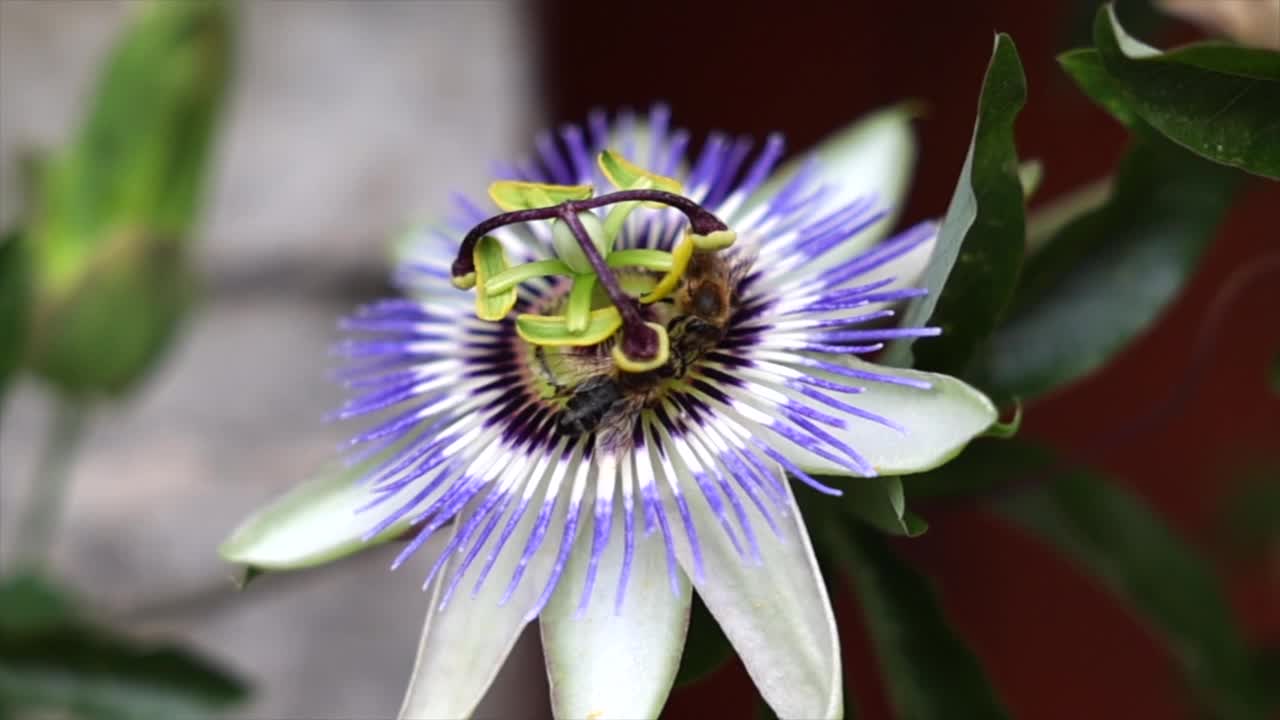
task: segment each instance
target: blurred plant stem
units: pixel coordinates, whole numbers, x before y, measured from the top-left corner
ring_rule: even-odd
[[[16,542],[18,567],[22,569],[39,569],[45,564],[52,544],[65,499],[72,467],[86,429],[88,416],[87,407],[82,400],[59,393],[54,403],[53,412],[43,450],[38,459],[27,507],[19,519],[19,530]]]

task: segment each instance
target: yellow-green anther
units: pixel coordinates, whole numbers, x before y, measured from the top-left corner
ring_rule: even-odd
[[[643,189],[655,189],[676,194],[682,194],[683,190],[681,183],[675,179],[650,172],[628,161],[619,154],[609,150],[604,150],[597,156],[598,164],[605,177],[620,190]],[[647,207],[660,208],[666,207],[661,203],[645,203]]]
[[[499,274],[507,269],[507,260],[501,242],[492,236],[485,236],[477,243],[474,253],[476,298],[475,303],[477,317],[487,321],[498,321],[503,319],[515,305],[517,298],[517,292],[514,286],[503,292],[491,295],[487,290],[487,283],[490,278]]]
[[[557,220],[552,223],[553,245],[558,257],[575,273],[591,273],[593,269],[571,229],[564,221]],[[612,243],[606,234],[600,220],[593,212],[585,211],[577,215],[600,256],[607,257],[610,253]]]
[[[563,316],[548,316],[529,314],[518,315],[516,319],[516,329],[519,337],[532,344],[552,347],[565,346],[585,347],[598,344],[610,338],[622,325],[622,318],[617,308],[610,306],[591,311],[586,329],[578,333],[571,333],[568,328],[567,319]]]
[[[573,285],[569,294],[565,310],[566,326],[569,332],[573,334],[580,334],[586,330],[589,323],[593,296],[597,281],[597,277],[593,274],[583,274],[574,276]]]
[[[516,287],[525,281],[537,277],[558,275],[567,276],[574,274],[563,261],[556,259],[546,259],[522,264],[508,269],[489,278],[487,285],[487,292],[491,295],[501,293]]]
[[[489,197],[506,212],[546,207],[560,204],[567,201],[587,199],[593,196],[593,188],[589,184],[572,186],[509,180],[492,182],[488,189]]]
[[[629,249],[616,250],[605,259],[610,268],[637,267],[653,271],[666,273],[673,267],[673,257],[671,253],[665,251],[650,249],[633,248]]]

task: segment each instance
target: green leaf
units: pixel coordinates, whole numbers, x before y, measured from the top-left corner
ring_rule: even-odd
[[[491,183],[488,189],[489,196],[499,208],[507,212],[530,209],[550,207],[568,201],[588,199],[593,195],[594,190],[590,184],[573,186],[528,182],[512,180],[504,180]]]
[[[9,578],[0,589],[0,684],[0,709],[43,714],[63,712],[96,720],[169,720],[182,717],[207,717],[244,699],[248,693],[244,683],[213,663],[179,647],[144,645],[85,621],[74,613],[73,604],[64,594],[33,577]]]
[[[699,682],[723,666],[734,655],[732,647],[715,620],[696,593],[693,596],[684,651],[674,685],[678,687]]]
[[[1014,483],[1038,480],[1059,470],[1045,454],[1022,442],[980,438],[969,445],[951,462],[928,472],[903,477],[903,486],[907,500],[912,503],[924,500],[967,498],[988,494]]]
[[[1120,25],[1112,5],[1099,9],[1094,22],[1094,40],[1107,72],[1116,80],[1133,112],[1171,140],[1208,159],[1266,177],[1280,180],[1280,122],[1276,122],[1280,106],[1280,54],[1216,43],[1163,54],[1131,38]]]
[[[1124,94],[1123,87],[1106,71],[1100,53],[1094,48],[1082,48],[1064,53],[1058,56],[1058,62],[1064,70],[1091,100],[1109,113],[1118,121],[1130,128],[1141,123]]]
[[[1057,472],[1045,481],[1002,498],[995,506],[1005,518],[1048,542],[1119,595],[1164,637],[1200,702],[1216,717],[1231,720],[1262,720],[1261,690],[1253,681],[1250,654],[1208,564],[1194,550],[1171,532],[1143,502],[1108,480],[1088,471]],[[988,470],[998,473],[1002,467],[993,464]]]
[[[938,234],[938,244],[922,279],[929,295],[911,300],[904,313],[903,326],[935,325],[942,328],[942,335],[918,346],[912,363],[912,338],[902,338],[891,343],[885,353],[885,363],[959,375],[980,343],[989,335],[1013,294],[1024,250],[1026,227],[1023,206],[1023,193],[1013,133],[1014,121],[1026,98],[1025,77],[1012,40],[1003,33],[997,37],[980,98],[972,141],[949,208]]]
[[[883,539],[870,532],[828,523],[825,527],[827,545],[849,575],[862,607],[877,655],[881,663],[895,717],[919,720],[962,718],[1002,718],[1009,716],[987,679],[976,657],[950,626],[928,580],[897,558]]]
[[[843,492],[839,505],[849,515],[887,534],[911,537],[916,537],[927,531],[928,525],[924,519],[907,510],[903,482],[899,477],[858,478],[850,480],[832,479],[833,486],[840,487]]]
[[[12,232],[0,238],[0,397],[2,397],[10,377],[20,364],[26,349],[29,318],[28,307],[30,296],[30,275],[29,256],[20,232]]]
[[[1109,201],[1067,223],[1025,266],[1009,316],[976,357],[966,378],[997,397],[1018,396],[1026,400],[1078,379],[1099,368],[1154,322],[1185,284],[1240,187],[1241,175],[1199,158],[1157,137],[1137,137],[1119,168]]]
[[[189,290],[186,254],[208,170],[212,140],[230,67],[232,33],[231,8],[219,0],[147,3],[112,52],[99,80],[89,114],[72,145],[54,156],[43,173],[27,228],[34,270],[35,302],[31,358],[35,368],[65,391],[118,393],[135,383],[164,352],[187,303]]]

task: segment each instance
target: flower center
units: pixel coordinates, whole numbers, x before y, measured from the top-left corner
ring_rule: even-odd
[[[518,334],[531,345],[543,347],[572,347],[609,346],[613,363],[620,372],[641,375],[664,368],[671,358],[671,340],[666,325],[651,320],[644,308],[665,299],[680,286],[687,269],[712,266],[707,257],[732,244],[737,236],[709,211],[681,194],[679,182],[645,171],[606,149],[598,158],[602,173],[621,190],[594,198],[590,185],[570,186],[508,181],[493,183],[489,194],[505,212],[485,220],[467,233],[452,267],[452,282],[461,289],[476,288],[478,317],[493,321],[502,320],[515,306],[517,285],[537,275],[568,275],[573,281],[560,315],[522,314],[515,320]],[[689,221],[688,233],[672,250],[613,249],[629,214],[641,205],[677,208]],[[503,226],[550,220],[557,259],[538,260],[511,268],[500,242],[490,234]],[[648,292],[635,295],[626,291],[615,270],[635,267],[665,273]],[[714,315],[714,292],[702,299],[702,306]],[[593,211],[611,207],[604,221]]]

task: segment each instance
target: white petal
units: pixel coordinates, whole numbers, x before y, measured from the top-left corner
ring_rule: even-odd
[[[264,569],[294,569],[324,564],[396,537],[408,527],[409,516],[367,541],[361,538],[386,517],[386,512],[376,508],[363,512],[356,511],[374,498],[368,487],[357,482],[366,468],[347,468],[335,465],[296,487],[246,519],[219,548],[220,555],[228,561]],[[419,488],[415,484],[401,493],[406,497]],[[393,498],[385,507],[395,507]]]
[[[632,567],[620,614],[615,614],[614,596],[622,566],[624,552],[621,502],[615,502],[610,542],[603,553],[590,603],[583,614],[578,615],[589,554],[588,532],[583,533],[555,594],[539,618],[555,717],[568,719],[591,718],[658,718],[674,682],[684,647],[692,596],[688,581],[681,576],[679,596],[672,592],[663,542],[657,534],[637,537]]]
[[[705,575],[701,581],[695,579],[693,585],[742,660],[757,689],[780,718],[826,719],[843,717],[840,647],[831,605],[805,527],[788,485],[786,515],[775,515],[780,534],[774,535],[754,506],[748,509],[753,527],[757,529],[762,563],[750,564],[741,557],[699,493],[687,493],[703,552]],[[694,570],[687,542],[677,544],[677,555],[687,575],[693,576]]]
[[[817,217],[843,207],[861,197],[872,196],[887,212],[886,217],[850,240],[820,257],[819,262],[833,264],[849,258],[879,242],[894,224],[907,192],[917,153],[916,141],[910,123],[916,112],[908,106],[900,105],[873,112],[820,142],[812,151],[783,165],[746,205],[750,207],[774,195],[812,156],[818,159],[819,169],[815,179],[838,188],[806,214]]]
[[[854,380],[808,369],[814,374],[827,379],[866,387],[862,394],[841,396],[841,401],[891,420],[906,429],[902,432],[862,418],[846,418],[845,429],[823,427],[866,458],[880,475],[918,473],[939,466],[958,454],[969,441],[989,428],[997,418],[996,408],[986,396],[960,380],[944,375],[871,364],[851,356],[834,359],[851,369],[931,383],[931,390],[871,381]],[[834,475],[850,475],[848,469],[787,443],[785,448],[789,458],[807,472]],[[811,404],[802,395],[797,398]]]
[[[398,716],[400,720],[433,720],[468,717],[481,700],[529,620],[528,616],[545,584],[558,546],[558,529],[564,525],[565,502],[558,503],[544,543],[530,561],[528,571],[512,597],[503,606],[499,603],[524,549],[537,515],[536,500],[499,555],[486,581],[475,596],[471,595],[472,587],[488,556],[487,547],[470,566],[444,609],[438,608],[443,589],[450,581],[462,556],[455,552],[432,583],[427,593],[430,603],[408,689]]]

